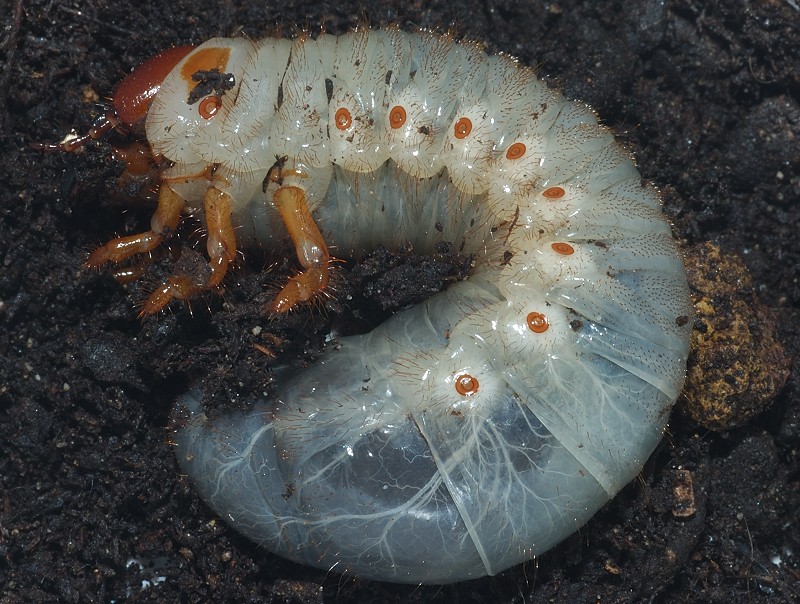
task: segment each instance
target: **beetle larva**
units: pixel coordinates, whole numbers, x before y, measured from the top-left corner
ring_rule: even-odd
[[[425,32],[407,33],[391,28],[291,40],[214,39],[194,49],[178,50],[147,113],[146,132],[154,156],[165,158],[159,204],[150,233],[111,242],[89,257],[92,265],[155,248],[186,212],[199,215],[207,224],[211,279],[200,285],[175,276],[154,294],[144,312],[219,284],[238,245],[269,244],[291,235],[303,270],[279,294],[272,310],[283,311],[326,290],[331,247],[342,257],[380,244],[391,247],[409,243],[424,253],[443,241],[476,258],[471,276],[362,335],[344,337],[312,367],[281,378],[273,396],[251,411],[208,422],[195,391],[181,397],[175,436],[179,462],[210,506],[242,533],[282,556],[318,567],[386,581],[446,583],[499,572],[543,552],[577,529],[636,475],[660,439],[683,381],[690,328],[686,275],[655,190],[642,182],[630,157],[588,107],[565,99],[507,56],[488,56],[476,45]]]

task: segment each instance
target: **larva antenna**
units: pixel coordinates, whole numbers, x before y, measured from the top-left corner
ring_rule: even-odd
[[[68,134],[60,143],[48,143],[36,142],[29,144],[33,149],[49,152],[61,151],[74,152],[86,145],[89,141],[104,138],[111,130],[120,129],[126,132],[140,127],[147,114],[150,104],[158,92],[164,79],[181,60],[192,50],[194,46],[178,46],[166,50],[150,58],[136,68],[120,82],[114,93],[112,106],[101,116],[97,119],[88,132],[82,135]]]

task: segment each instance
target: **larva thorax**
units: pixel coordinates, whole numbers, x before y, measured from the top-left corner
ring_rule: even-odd
[[[570,176],[583,156],[571,157],[565,165],[560,155],[571,156],[571,147],[582,147],[585,157],[601,148],[621,170],[634,167],[587,107],[569,104],[509,57],[485,55],[478,45],[424,32],[410,34],[388,29],[288,40],[213,39],[190,52],[166,78],[147,115],[146,132],[154,154],[175,163],[164,172],[164,183],[185,202],[185,210],[203,215],[206,193],[213,187],[229,205],[238,243],[270,242],[286,223],[304,268],[325,271],[329,258],[324,240],[330,238],[345,255],[391,236],[397,244],[412,242],[429,249],[434,240],[428,224],[393,225],[401,230],[393,233],[354,228],[336,234],[336,217],[325,218],[334,171],[343,172],[354,188],[367,189],[370,175],[385,167],[379,179],[394,178],[385,164],[390,161],[399,183],[431,179],[446,170],[444,201],[420,214],[434,216],[443,239],[457,243],[462,251],[487,253],[486,244],[502,257],[499,240],[489,236],[491,229],[508,228],[504,241],[546,239],[556,233],[558,207],[539,198],[548,186]],[[317,213],[325,234],[291,225],[295,214]],[[220,236],[215,244],[217,266],[233,257],[237,241]],[[275,211],[277,190],[293,186],[303,193],[286,202],[280,218]],[[356,211],[372,216],[385,206],[376,198],[372,208],[366,200]],[[576,192],[592,184],[572,182]],[[319,288],[317,282],[308,284],[311,297]],[[308,249],[323,249],[314,257],[306,257]],[[275,223],[267,233],[263,221]],[[225,229],[215,221],[209,228]],[[263,225],[253,226],[253,216]]]

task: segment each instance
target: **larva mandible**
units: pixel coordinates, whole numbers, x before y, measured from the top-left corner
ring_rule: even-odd
[[[586,106],[565,99],[507,56],[487,56],[477,45],[426,32],[407,33],[392,28],[297,39],[218,39],[158,56],[136,77],[162,84],[147,111],[150,96],[125,94],[146,118],[146,134],[154,156],[165,158],[159,204],[149,233],[109,242],[89,258],[94,265],[155,248],[185,213],[197,214],[207,223],[211,282],[196,285],[176,276],[152,296],[146,313],[219,284],[238,245],[269,244],[291,237],[304,270],[278,296],[273,310],[282,311],[325,290],[331,245],[344,256],[381,244],[391,247],[409,243],[422,252],[446,240],[477,259],[470,278],[393,317],[367,334],[344,337],[311,368],[282,376],[273,397],[248,412],[207,421],[195,390],[178,400],[177,460],[210,506],[242,533],[282,556],[314,566],[380,580],[415,583],[445,583],[497,573],[547,550],[578,528],[635,476],[659,441],[684,379],[690,328],[686,275],[655,190],[644,184],[631,159]]]

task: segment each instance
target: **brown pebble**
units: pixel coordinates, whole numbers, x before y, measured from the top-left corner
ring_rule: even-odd
[[[694,421],[707,428],[720,431],[741,426],[766,408],[785,384],[790,374],[790,361],[776,337],[776,324],[772,314],[755,293],[750,275],[741,259],[735,254],[723,251],[716,245],[706,242],[691,249],[686,259],[687,270],[695,312],[688,368],[688,378],[680,403]]]
[[[682,469],[672,470],[673,482],[673,494],[674,500],[672,510],[673,516],[677,518],[691,518],[696,512],[696,508],[693,484],[693,478],[692,473],[688,470]]]

